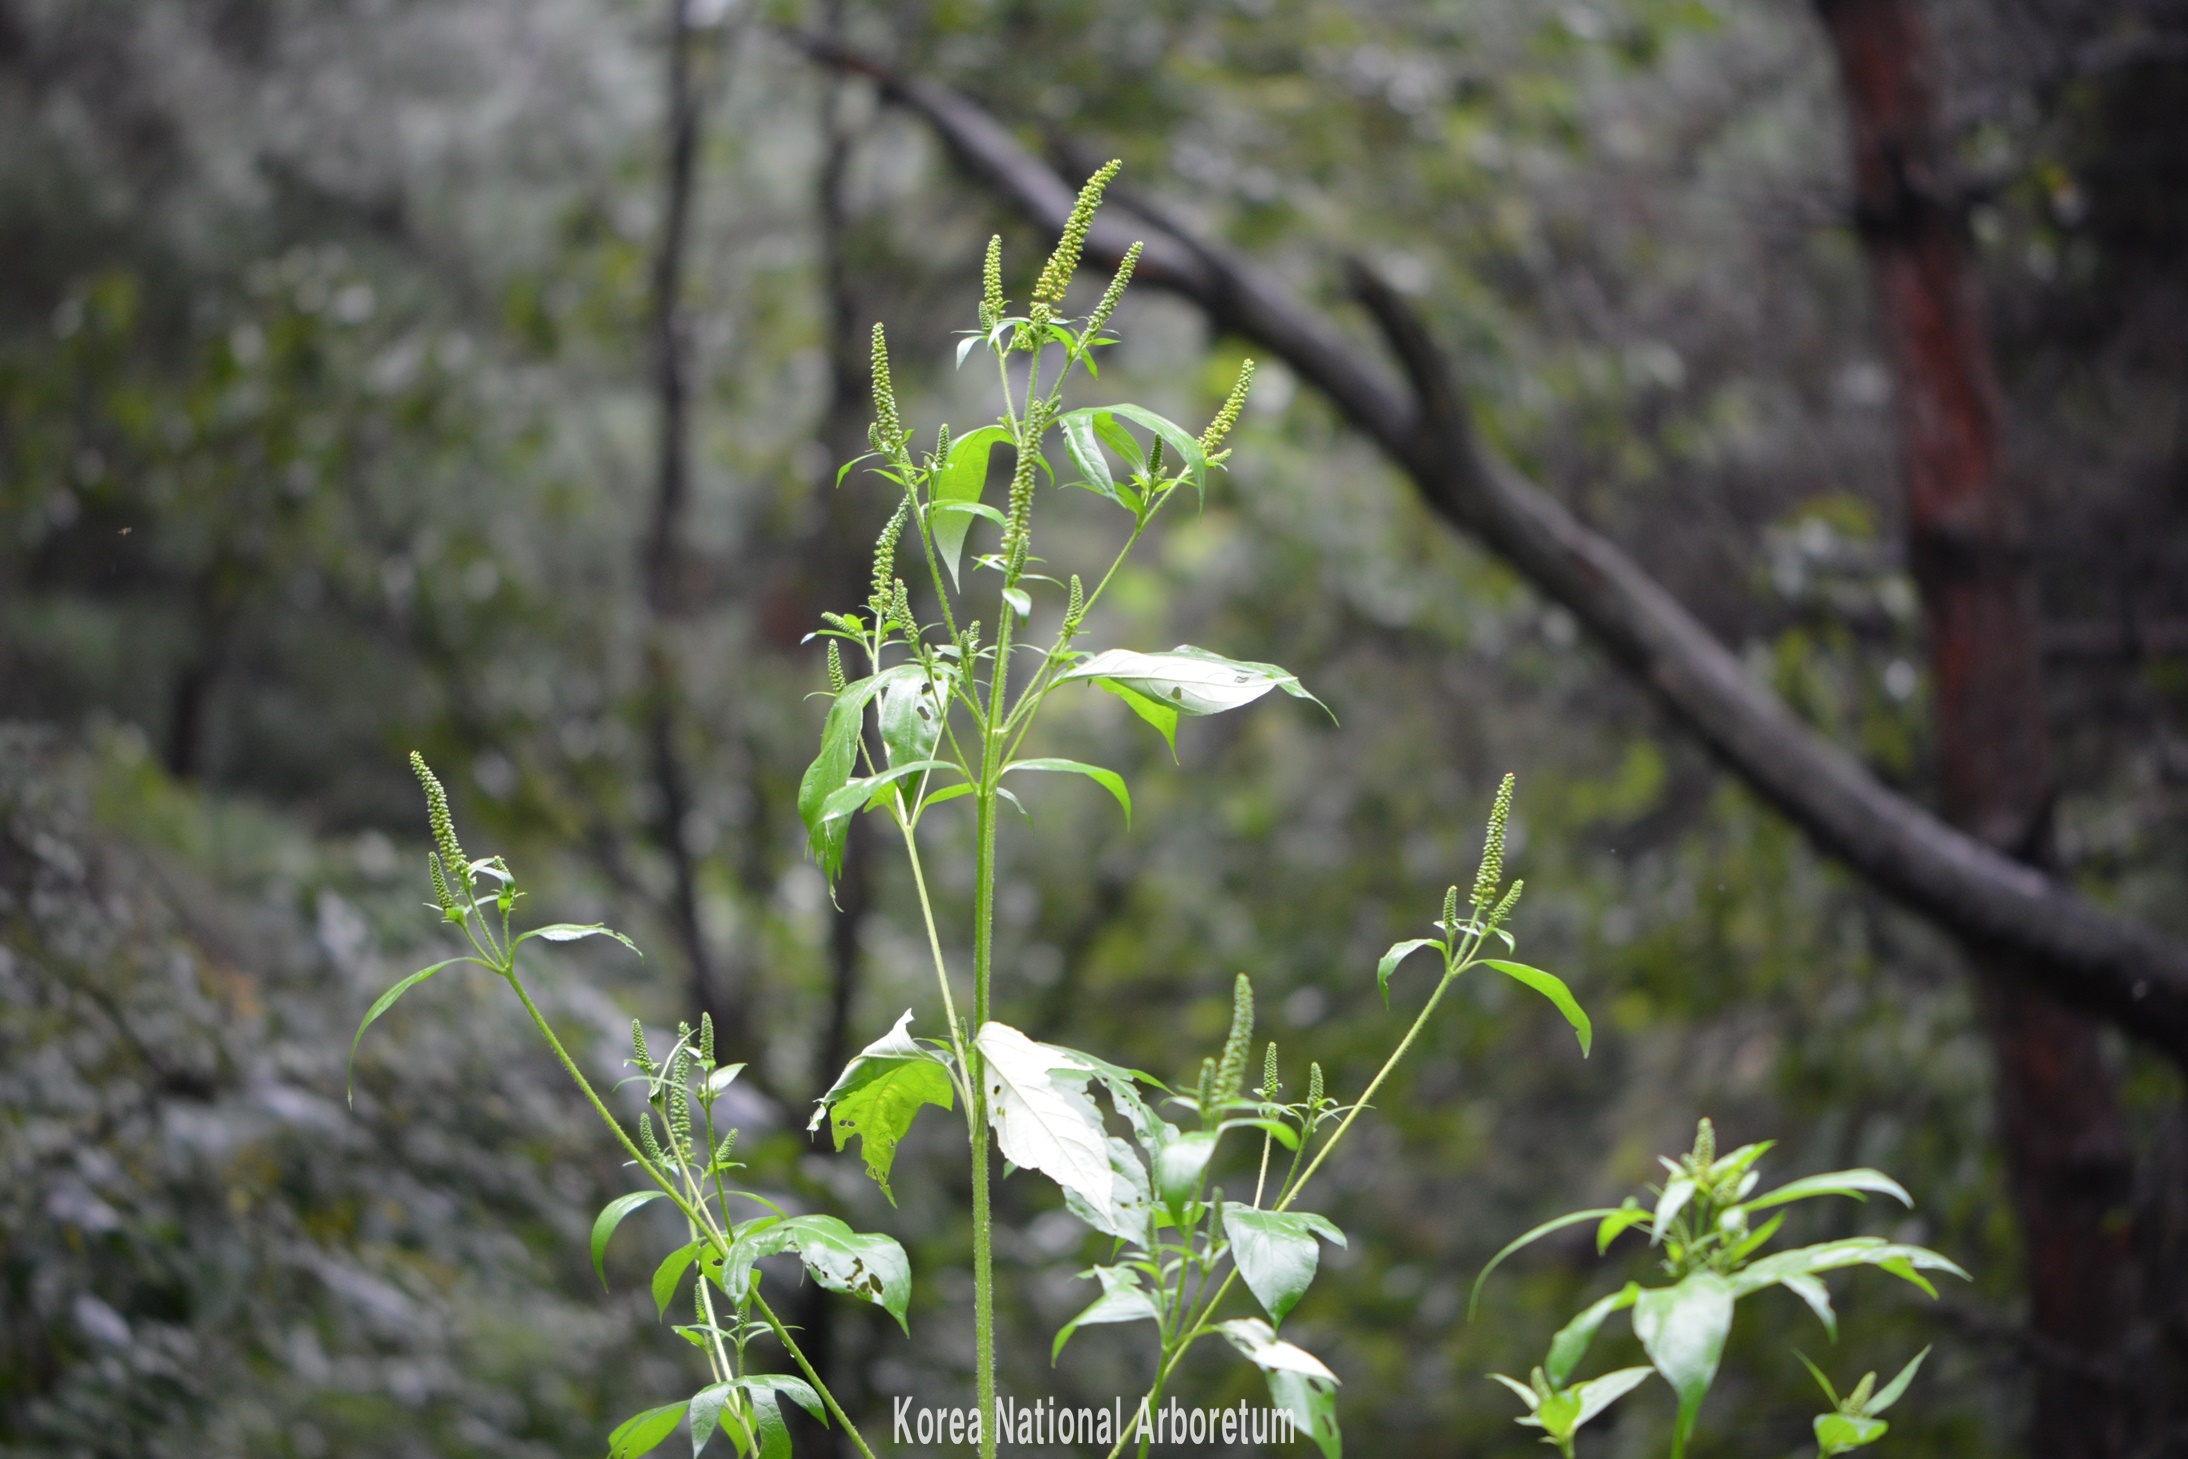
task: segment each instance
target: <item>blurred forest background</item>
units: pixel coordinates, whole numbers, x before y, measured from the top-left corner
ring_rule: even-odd
[[[970,1401],[962,1145],[930,1116],[897,1164],[898,1210],[802,1127],[844,1057],[931,997],[900,868],[858,843],[837,905],[805,855],[793,795],[819,726],[816,614],[854,605],[886,492],[836,468],[866,447],[866,331],[887,320],[908,419],[974,424],[990,407],[948,367],[995,230],[1019,299],[1053,235],[992,169],[967,168],[892,76],[965,97],[1068,185],[1116,154],[1124,236],[1196,237],[1328,322],[1329,338],[1434,403],[1438,351],[1484,445],[1647,571],[1814,734],[1860,759],[1889,803],[1928,807],[2157,934],[2130,1001],[2177,999],[2188,926],[2188,9],[2175,0],[925,0],[760,13],[738,0],[0,0],[0,1455],[579,1456],[630,1411],[686,1393],[692,1356],[648,1315],[637,1240],[593,1283],[583,1233],[624,1172],[500,988],[440,978],[372,1032],[344,1107],[348,1037],[373,995],[434,952],[413,746],[449,779],[467,839],[525,871],[540,915],[622,925],[649,956],[541,955],[543,996],[612,1079],[624,1022],[715,1014],[736,1058],[755,1179],[914,1248],[913,1339],[849,1303],[797,1307],[848,1400],[885,1430],[889,1397]],[[1318,1198],[1355,1239],[1291,1321],[1337,1370],[1354,1453],[1534,1453],[1488,1370],[1523,1372],[1564,1316],[1647,1261],[1553,1241],[1508,1268],[1467,1323],[1466,1286],[1505,1240],[1562,1209],[1615,1202],[1711,1114],[1729,1140],[1777,1139],[1776,1174],[1875,1164],[1908,1183],[1916,1213],[1841,1203],[1801,1233],[1899,1232],[1972,1270],[1939,1304],[1873,1274],[1842,1279],[1836,1348],[1784,1294],[1756,1300],[1703,1419],[1709,1456],[1812,1453],[1798,1346],[1847,1379],[1936,1345],[1884,1452],[2120,1456],[2188,1453],[2188,1161],[2179,1036],[2115,999],[2069,1014],[2047,996],[2087,974],[1953,924],[1766,790],[1588,606],[1464,532],[1323,384],[1218,296],[1153,282],[1126,301],[1112,363],[1079,400],[1135,399],[1198,428],[1249,352],[1264,360],[1227,479],[1164,526],[1103,610],[1102,643],[1198,644],[1298,671],[1339,723],[1286,702],[1184,727],[1177,758],[1103,694],[1071,697],[1048,750],[1126,770],[1136,819],[1078,785],[1041,786],[1003,841],[1000,1016],[1174,1078],[1220,1039],[1233,972],[1251,972],[1286,1059],[1356,1091],[1393,1034],[1371,971],[1470,872],[1496,778],[1518,772],[1519,936],[1597,1015],[1595,1056],[1521,989],[1467,984]],[[1080,1228],[1026,1179],[1001,1185],[1006,1392],[1104,1400],[1144,1381],[1120,1329],[1086,1332],[1052,1374],[1048,1338],[1087,1298]],[[1652,1453],[1670,1404],[1659,1389],[1581,1443],[1603,1456]],[[1210,1354],[1184,1391],[1236,1403],[1258,1380]],[[1101,551],[1115,523],[1056,492],[1042,509]],[[1937,525],[1939,460],[1961,501],[2012,502]]]

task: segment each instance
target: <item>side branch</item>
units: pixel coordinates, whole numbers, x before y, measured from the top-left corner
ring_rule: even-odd
[[[1318,389],[1412,479],[1432,510],[1482,542],[1578,618],[1618,667],[1645,687],[1743,781],[1872,885],[1977,947],[2015,954],[2032,981],[2188,1065],[2188,949],[2092,903],[2045,875],[1998,853],[1885,786],[1852,757],[1794,717],[1702,624],[1617,545],[1589,528],[1480,441],[1443,352],[1400,297],[1364,269],[1353,269],[1352,287],[1407,373],[1402,382],[1261,267],[1175,222],[1149,216],[1137,277],[1199,305],[1215,327],[1253,340]],[[933,126],[967,169],[1043,228],[1061,228],[1075,195],[1069,184],[977,103],[947,88],[899,75],[828,40],[800,37],[796,43],[824,65],[870,78],[886,98],[915,112]],[[1097,221],[1084,254],[1089,266],[1113,267],[1138,232],[1112,217]]]

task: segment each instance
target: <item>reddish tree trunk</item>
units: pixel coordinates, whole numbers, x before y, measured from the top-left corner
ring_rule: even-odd
[[[1998,849],[2041,865],[2049,859],[2054,773],[2045,716],[2033,589],[2018,521],[1999,477],[1999,406],[1961,212],[1937,132],[1928,38],[1912,0],[1818,0],[1839,62],[1853,143],[1857,220],[1899,385],[1907,540],[1930,643],[1944,815]],[[2128,1219],[2132,1160],[2095,1025],[2032,988],[1994,949],[1970,947],[1967,954],[2000,975],[1979,980],[1996,1063],[1999,1129],[2024,1242],[2035,1379],[2031,1452],[2047,1459],[2097,1459],[2127,1453],[2126,1395],[2106,1380],[2134,1328],[2136,1285]]]

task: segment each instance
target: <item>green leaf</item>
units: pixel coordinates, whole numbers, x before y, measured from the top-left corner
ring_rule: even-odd
[[[964,539],[971,524],[972,514],[961,510],[944,510],[954,504],[978,503],[984,491],[993,447],[1011,442],[1010,431],[1000,426],[987,426],[953,441],[947,458],[932,478],[930,528],[935,548],[950,573],[953,586],[960,586],[960,561]]]
[[[1035,1042],[1016,1029],[992,1021],[979,1028],[974,1041],[983,1059],[983,1098],[1002,1154],[1017,1167],[1037,1170],[1098,1209],[1113,1200],[1113,1180],[1109,1151],[1100,1113],[1084,1089],[1093,1072],[1071,1052]]]
[[[1631,1196],[1620,1207],[1604,1218],[1598,1229],[1596,1241],[1599,1256],[1605,1254],[1612,1241],[1626,1230],[1634,1226],[1650,1222],[1652,1214],[1639,1206]]]
[[[1193,1131],[1167,1141],[1155,1157],[1153,1164],[1153,1183],[1155,1191],[1174,1223],[1182,1223],[1184,1208],[1198,1191],[1203,1173],[1217,1145],[1217,1134],[1209,1131]]]
[[[1125,418],[1151,431],[1163,440],[1167,446],[1166,457],[1186,467],[1186,479],[1198,492],[1205,493],[1206,458],[1196,435],[1151,411],[1137,405],[1120,404],[1108,408],[1110,414]]]
[[[638,1208],[653,1201],[666,1198],[666,1192],[657,1189],[632,1193],[616,1198],[603,1208],[595,1222],[591,1236],[591,1254],[597,1272],[605,1290],[604,1255],[610,1239],[625,1217]]]
[[[1660,1195],[1658,1203],[1651,1220],[1651,1246],[1657,1245],[1671,1235],[1672,1225],[1680,1212],[1696,1193],[1697,1187],[1693,1178],[1683,1175],[1677,1175],[1668,1180]]]
[[[954,771],[957,767],[947,761],[926,760],[893,766],[875,775],[850,779],[829,796],[819,809],[819,821],[825,828],[847,823],[849,817],[864,809],[879,805],[887,788],[908,778],[937,770]]]
[[[1778,1284],[1800,1298],[1815,1314],[1826,1330],[1828,1336],[1835,1342],[1837,1333],[1835,1312],[1827,1288],[1820,1278],[1807,1274],[1794,1273],[1780,1278]]]
[[[615,1429],[609,1437],[608,1459],[635,1459],[656,1447],[675,1431],[686,1412],[686,1404],[678,1403],[650,1409],[633,1416]]]
[[[1609,1208],[1596,1208],[1571,1213],[1547,1221],[1516,1238],[1497,1253],[1478,1275],[1469,1300],[1468,1315],[1470,1321],[1477,1306],[1481,1288],[1488,1278],[1509,1256],[1542,1237],[1576,1224],[1619,1213]]]
[[[683,1276],[697,1258],[705,1242],[696,1240],[674,1250],[659,1264],[652,1280],[652,1291],[657,1307],[657,1316],[665,1316],[666,1308],[673,1299]]]
[[[1637,1283],[1630,1282],[1621,1291],[1598,1300],[1573,1318],[1554,1336],[1544,1363],[1545,1375],[1552,1386],[1562,1388],[1589,1347],[1602,1324],[1612,1313],[1630,1308],[1635,1304],[1642,1290]]]
[[[353,1072],[355,1054],[365,1031],[409,990],[446,968],[461,963],[471,963],[492,969],[490,965],[475,957],[464,956],[446,960],[410,974],[381,995],[374,1003],[359,1025],[354,1036],[346,1076],[347,1097],[354,1103]]]
[[[1058,1331],[1052,1345],[1052,1368],[1069,1338],[1081,1326],[1148,1320],[1160,1322],[1160,1314],[1153,1300],[1140,1286],[1139,1274],[1130,1267],[1096,1267],[1089,1273],[1101,1283],[1103,1293]]]
[[[847,820],[825,816],[824,809],[852,776],[862,731],[866,704],[887,685],[905,678],[924,679],[924,670],[916,663],[905,663],[852,683],[836,695],[824,724],[820,751],[801,779],[797,802],[799,813],[808,831],[810,850],[832,882],[840,870]]]
[[[1866,1414],[1872,1416],[1883,1413],[1897,1402],[1904,1394],[1931,1349],[1927,1345],[1880,1391],[1863,1406]]]
[[[1067,1208],[1092,1228],[1145,1250],[1152,1245],[1152,1196],[1148,1172],[1128,1142],[1112,1135],[1106,1138],[1112,1177],[1110,1201],[1098,1206],[1077,1191],[1066,1187],[1063,1192]]]
[[[1083,408],[1068,412],[1058,419],[1058,424],[1067,452],[1083,478],[1080,484],[1121,506],[1125,505],[1100,445],[1107,434],[1099,430],[1097,421],[1114,423],[1109,412],[1096,408]]]
[[[1030,619],[1032,608],[1032,601],[1028,592],[1021,588],[1013,587],[1006,587],[1001,592],[1002,599],[1018,616],[1021,620]]]
[[[1879,1171],[1864,1168],[1815,1175],[1796,1180],[1763,1195],[1742,1203],[1745,1209],[1754,1211],[1795,1201],[1826,1195],[1842,1195],[1862,1200],[1864,1192],[1882,1193],[1892,1196],[1911,1209],[1915,1202],[1897,1181]]]
[[[1288,1150],[1296,1151],[1299,1147],[1299,1133],[1289,1125],[1277,1119],[1260,1117],[1225,1119],[1216,1128],[1216,1133],[1220,1134],[1235,1129],[1257,1130],[1268,1135]]]
[[[1644,1290],[1635,1303],[1633,1327],[1652,1363],[1678,1396],[1678,1411],[1671,1452],[1674,1459],[1683,1455],[1700,1407],[1717,1371],[1733,1316],[1735,1296],[1733,1285],[1717,1273],[1699,1270],[1670,1288]]]
[[[1217,1323],[1217,1329],[1238,1351],[1265,1373],[1274,1405],[1292,1413],[1299,1428],[1316,1441],[1326,1459],[1341,1459],[1342,1445],[1335,1414],[1336,1376],[1310,1352],[1277,1338],[1269,1325],[1260,1319],[1246,1318]]]
[[[1129,829],[1131,818],[1131,800],[1126,782],[1115,771],[1069,759],[1050,757],[1041,757],[1015,761],[1005,767],[1005,774],[1017,770],[1079,774],[1093,780],[1111,793],[1121,806]]]
[[[1968,1280],[1968,1273],[1947,1258],[1921,1247],[1887,1242],[1878,1237],[1857,1237],[1774,1253],[1738,1271],[1732,1278],[1739,1296],[1782,1282],[1789,1275],[1808,1275],[1858,1265],[1876,1265],[1918,1286],[1934,1297],[1934,1289],[1918,1272],[1938,1269]]]
[[[1141,718],[1155,727],[1164,738],[1175,759],[1176,751],[1175,738],[1179,712],[1174,708],[1115,681],[1109,680],[1094,680],[1095,686],[1120,698]]]
[[[643,953],[630,938],[602,924],[583,924],[559,923],[533,929],[522,934],[517,939],[518,944],[537,938],[555,942],[567,942],[595,936],[604,936],[614,939],[642,957]]]
[[[786,1251],[795,1251],[820,1286],[874,1303],[890,1313],[908,1334],[906,1314],[910,1293],[910,1265],[902,1246],[887,1235],[855,1232],[838,1218],[822,1215],[804,1215],[786,1218],[763,1217],[741,1226],[723,1266],[723,1286],[734,1300],[743,1301],[754,1261]]]
[[[1833,1413],[1817,1416],[1813,1421],[1813,1428],[1819,1447],[1825,1455],[1837,1455],[1872,1444],[1886,1435],[1889,1426],[1884,1420],[1874,1418]]]
[[[1096,654],[1059,677],[1058,682],[1089,680],[1117,683],[1144,697],[1186,714],[1210,715],[1243,706],[1278,688],[1296,697],[1314,700],[1294,675],[1276,665],[1232,660],[1186,644],[1161,654],[1115,649]]]
[[[1577,1406],[1566,1432],[1572,1434],[1652,1375],[1653,1368],[1638,1366],[1614,1371],[1576,1386],[1570,1392]]]
[[[878,691],[875,700],[876,718],[888,765],[895,766],[930,760],[943,731],[943,719],[949,699],[950,685],[949,671],[944,668],[940,684],[932,681],[926,673],[893,680]]]
[[[1443,945],[1439,940],[1431,938],[1417,938],[1396,943],[1389,948],[1378,963],[1377,970],[1378,983],[1387,1009],[1389,1005],[1389,980],[1398,965],[1410,954],[1423,948],[1434,947],[1441,949]]]
[[[1237,1203],[1226,1203],[1223,1213],[1223,1227],[1230,1242],[1232,1259],[1248,1288],[1278,1325],[1306,1292],[1316,1274],[1319,1256],[1318,1235],[1345,1247],[1344,1234],[1327,1219],[1315,1213],[1265,1211]]]
[[[1552,1002],[1575,1031],[1585,1058],[1590,1053],[1592,1042],[1592,1026],[1588,1016],[1562,980],[1551,974],[1523,964],[1499,959],[1483,959],[1483,964],[1499,971],[1542,994]]]
[[[954,1085],[943,1057],[918,1044],[907,1032],[914,1016],[908,1009],[888,1034],[870,1044],[848,1063],[836,1082],[820,1100],[807,1129],[816,1130],[824,1116],[830,1119],[835,1149],[840,1152],[854,1134],[861,1139],[866,1168],[893,1206],[889,1176],[898,1143],[924,1105],[933,1104],[948,1110],[954,1108]]]

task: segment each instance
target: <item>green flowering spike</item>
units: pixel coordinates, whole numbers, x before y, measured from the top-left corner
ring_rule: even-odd
[[[1127,286],[1144,246],[1142,242],[1135,242],[1127,251],[1110,283],[1090,316],[1084,335],[1090,340],[1098,336],[1116,309]]]
[[[1153,444],[1147,459],[1146,475],[1151,482],[1161,478],[1165,457],[1165,443],[1159,436]]]
[[[1307,1103],[1311,1114],[1321,1103],[1325,1090],[1323,1073],[1318,1062],[1310,1063],[1310,1070]]]
[[[445,871],[461,878],[465,889],[475,881],[469,861],[456,837],[445,789],[418,752],[412,751],[410,758],[412,768],[420,780],[428,800],[429,822]]]
[[[1196,1100],[1204,1126],[1215,1120],[1214,1112],[1217,1101],[1217,1087],[1218,1067],[1214,1058],[1204,1058],[1200,1066],[1196,1094]]]
[[[1008,303],[1003,293],[1001,255],[1002,241],[998,233],[989,240],[983,267],[983,297],[979,312],[983,330],[992,330],[999,321],[1007,315]]]
[[[699,1034],[699,1054],[702,1067],[711,1069],[715,1062],[715,1033],[710,1013],[703,1012],[700,1023]]]
[[[718,1166],[728,1165],[740,1132],[733,1128],[720,1142],[713,1154],[712,1164]]]
[[[1121,161],[1113,159],[1096,172],[1083,186],[1057,245],[1037,281],[1032,297],[1036,304],[1060,304],[1079,263],[1092,220],[1107,184],[1121,169]]]
[[[908,494],[900,500],[897,508],[877,538],[873,560],[871,580],[872,591],[877,599],[885,599],[889,585],[895,574],[899,541],[908,517],[911,499]]]
[[[1074,574],[1070,577],[1068,601],[1062,631],[1067,638],[1078,630],[1085,609],[1083,584],[1079,575]]]
[[[1492,930],[1500,926],[1509,915],[1522,895],[1525,880],[1519,879],[1514,881],[1487,919],[1487,926]]]
[[[644,1029],[641,1021],[634,1018],[632,1022],[632,1037],[636,1064],[645,1074],[652,1075],[657,1067],[650,1055]]]
[[[668,1163],[666,1156],[654,1132],[652,1115],[642,1110],[639,1132],[641,1146],[648,1159],[657,1165]]]
[[[1274,1100],[1282,1089],[1279,1077],[1277,1044],[1271,1040],[1266,1047],[1264,1061],[1264,1075],[1262,1084],[1257,1092],[1266,1100]]]
[[[842,664],[839,641],[831,640],[827,647],[827,671],[831,692],[841,694],[847,686],[847,680]]]
[[[1039,444],[1050,420],[1050,408],[1046,400],[1035,400],[1028,405],[1022,432],[1027,446],[1019,451],[1011,482],[1003,544],[1005,561],[1015,569],[1027,550],[1030,515],[1040,457]]]
[[[1454,885],[1448,888],[1442,911],[1441,925],[1447,939],[1455,938],[1458,924],[1458,888]]]
[[[1707,1116],[1699,1120],[1692,1154],[1692,1158],[1697,1173],[1704,1172],[1716,1161],[1716,1139],[1712,1121]]]
[[[674,1146],[680,1151],[689,1149],[692,1138],[692,1122],[687,1085],[680,1079],[669,1086],[667,1122]]]
[[[1232,1021],[1216,1073],[1216,1095],[1219,1103],[1235,1099],[1241,1090],[1249,1053],[1254,1019],[1254,1000],[1250,982],[1244,973],[1235,977]]]
[[[1200,443],[1204,453],[1213,458],[1238,421],[1254,374],[1255,362],[1249,358],[1243,362],[1239,376],[1223,405],[1200,438]]]
[[[949,426],[945,423],[938,428],[937,443],[934,455],[930,462],[930,469],[937,467],[947,459],[952,438]]]
[[[1482,859],[1472,891],[1472,904],[1477,907],[1488,905],[1495,896],[1501,882],[1506,833],[1516,779],[1513,774],[1507,773],[1500,784],[1486,828]]]
[[[876,415],[872,435],[877,448],[893,456],[901,449],[903,433],[891,376],[884,327],[877,322],[872,331],[871,364],[872,388]]]
[[[456,901],[448,885],[438,853],[429,853],[429,872],[436,899],[447,921],[451,923],[461,923],[465,911]]]
[[[900,577],[894,581],[891,616],[903,630],[908,638],[916,636],[917,625],[913,615],[907,586]]]

